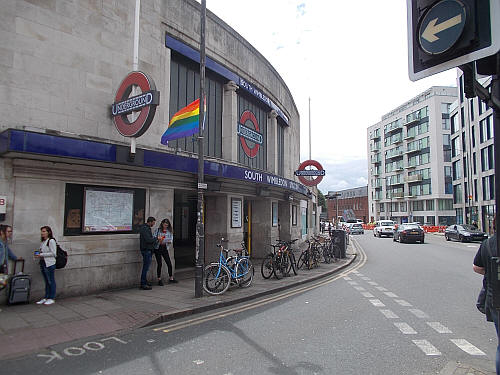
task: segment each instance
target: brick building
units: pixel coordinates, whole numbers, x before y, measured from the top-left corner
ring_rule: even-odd
[[[342,216],[344,220],[353,219],[362,219],[366,224],[369,220],[368,211],[368,186],[354,188],[335,192],[329,191],[327,197],[326,195],[327,201],[328,217],[329,221],[333,222],[338,212],[338,216]]]

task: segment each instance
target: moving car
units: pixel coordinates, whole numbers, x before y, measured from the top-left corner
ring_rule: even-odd
[[[399,225],[397,229],[394,233],[393,241],[399,241],[400,243],[413,241],[418,242],[424,243],[424,235],[425,237],[424,231],[418,224],[414,223],[407,223]]]
[[[466,224],[456,225],[452,225],[446,228],[445,233],[445,237],[447,241],[454,239],[462,242],[475,241],[482,241],[488,238],[487,234],[483,232],[478,230],[475,226],[473,226]]]
[[[395,222],[391,220],[379,220],[381,221],[377,221],[376,225],[373,231],[374,236],[380,237],[385,236],[393,236],[395,228]]]
[[[364,230],[362,224],[356,223],[355,223],[350,226],[350,234],[364,234]]]

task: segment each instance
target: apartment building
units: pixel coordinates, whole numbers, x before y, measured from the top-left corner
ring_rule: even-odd
[[[451,104],[457,99],[457,87],[434,86],[383,116],[381,121],[367,128],[368,175],[368,193],[370,221],[390,218],[398,223],[411,222],[433,225],[448,225],[455,222],[455,210],[453,206],[453,195],[450,130],[451,126],[450,113]]]
[[[477,97],[468,100],[464,94],[463,75],[461,70],[457,69],[458,98],[452,105],[450,113],[451,133],[451,145],[453,196],[453,207],[455,211],[457,223],[476,223],[483,231],[493,234],[493,220],[495,213],[494,148],[493,110]],[[480,81],[486,88],[491,82],[491,76]]]

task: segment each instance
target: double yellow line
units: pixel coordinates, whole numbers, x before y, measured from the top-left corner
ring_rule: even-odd
[[[367,260],[366,254],[355,240],[352,240],[358,252],[360,261],[354,267],[344,271],[337,275],[331,276],[326,279],[307,286],[301,287],[272,296],[264,298],[254,302],[251,302],[242,306],[235,307],[194,318],[188,320],[159,327],[152,329],[157,332],[160,331],[167,333],[179,330],[188,327],[196,325],[213,320],[229,316],[252,309],[256,308],[311,290],[330,283],[346,276],[350,273],[364,266]]]

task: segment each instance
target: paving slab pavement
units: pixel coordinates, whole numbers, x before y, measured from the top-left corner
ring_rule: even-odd
[[[152,290],[141,290],[137,288],[109,291],[91,295],[58,299],[55,304],[48,306],[33,303],[25,305],[2,306],[0,314],[0,359],[14,358],[33,352],[42,351],[52,345],[98,335],[114,334],[226,306],[243,302],[316,280],[339,271],[353,262],[356,256],[352,242],[347,249],[347,258],[330,264],[323,264],[318,268],[310,270],[300,270],[298,275],[277,280],[273,278],[269,280],[264,279],[260,272],[260,260],[255,261],[255,273],[252,285],[247,288],[232,287],[221,296],[204,296],[200,298],[194,298],[194,272],[179,274],[179,284],[154,285]]]

